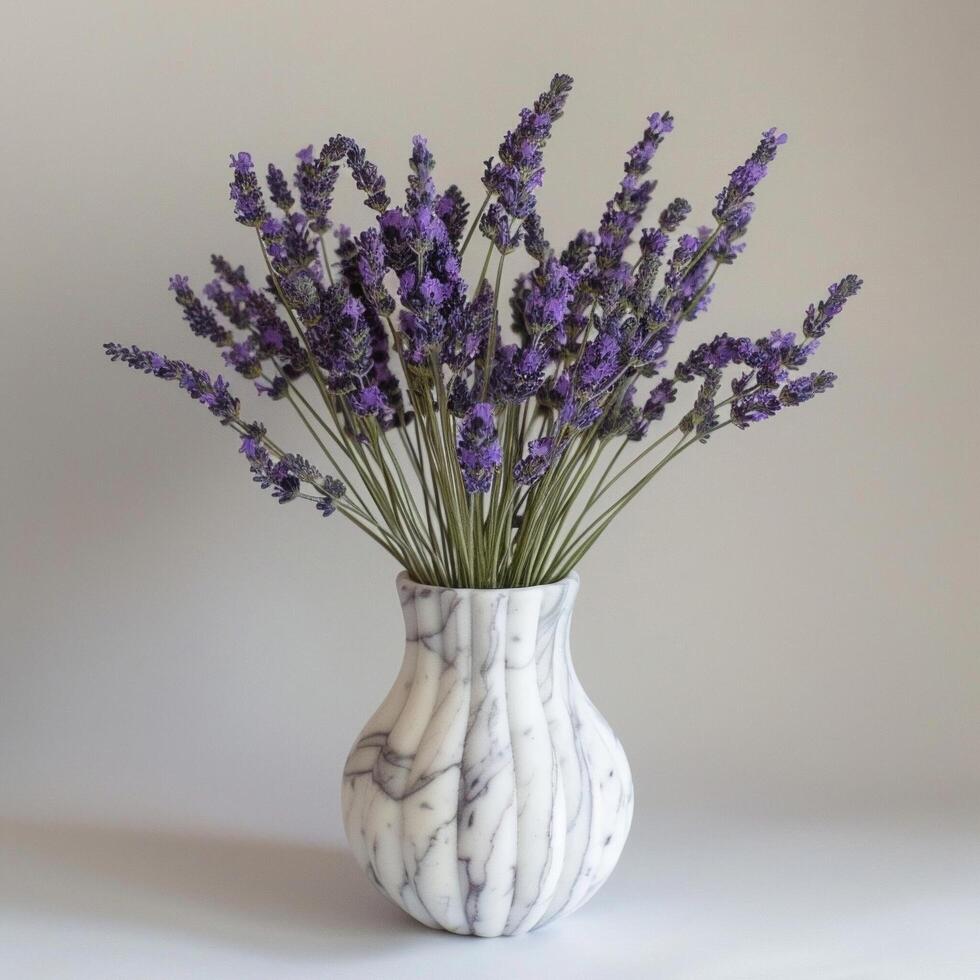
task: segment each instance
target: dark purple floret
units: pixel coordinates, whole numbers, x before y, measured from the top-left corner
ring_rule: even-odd
[[[806,359],[801,357],[801,348],[795,344],[796,336],[793,332],[777,331],[772,332],[768,338],[760,338],[746,354],[743,360],[747,365],[756,369],[756,383],[767,389],[775,389],[788,378],[790,366],[797,367]]]
[[[260,186],[257,179],[251,157],[246,151],[232,156],[230,165],[234,172],[233,180],[230,185],[230,198],[235,204],[236,219],[242,224],[254,227],[260,226],[268,215]]]
[[[565,341],[563,326],[577,281],[577,276],[569,271],[559,260],[552,256],[531,274],[528,293],[524,304],[523,317],[524,328],[534,341],[549,346],[561,346]]]
[[[699,250],[701,245],[699,239],[691,235],[683,235],[677,240],[677,244],[669,262],[664,278],[665,285],[671,290],[675,290],[681,284],[691,262]]]
[[[228,350],[222,352],[222,357],[226,365],[232,368],[245,378],[254,379],[260,376],[262,372],[261,362],[256,353],[256,346],[253,338],[249,338],[244,341],[232,344]]]
[[[544,373],[548,358],[545,350],[539,346],[520,347],[514,343],[498,348],[492,373],[490,387],[495,397],[506,403],[522,403],[535,394],[541,387],[544,381]]]
[[[386,182],[373,163],[367,159],[365,150],[348,137],[337,136],[326,145],[324,151],[330,159],[337,160],[344,156],[357,188],[365,195],[365,205],[381,214],[389,208],[390,200],[386,193]]]
[[[454,247],[459,245],[462,240],[468,225],[469,206],[464,197],[461,190],[455,185],[450,185],[436,200],[434,208],[436,215],[445,225],[451,241]]]
[[[706,375],[691,410],[680,421],[679,428],[682,433],[687,434],[694,432],[701,442],[706,442],[717,423],[718,418],[715,403],[715,398],[720,387],[721,377],[721,371],[711,370]]]
[[[673,233],[686,219],[691,211],[691,206],[684,198],[676,198],[662,211],[659,217],[659,227],[662,231]]]
[[[458,427],[456,449],[465,488],[468,493],[487,493],[490,489],[494,475],[502,462],[503,456],[494,421],[492,404],[478,401],[469,411]]]
[[[702,344],[691,353],[686,360],[678,363],[675,369],[675,378],[680,381],[691,381],[696,376],[705,377],[711,370],[721,370],[733,363],[741,364],[750,359],[758,363],[756,345],[747,338],[733,338],[724,332],[707,343]]]
[[[803,326],[803,334],[809,338],[819,338],[823,336],[833,318],[842,310],[848,299],[857,294],[863,284],[861,279],[850,273],[837,283],[830,285],[827,299],[818,303],[816,307],[812,305],[808,308]]]
[[[385,287],[384,281],[387,263],[385,249],[380,233],[375,229],[369,229],[356,238],[356,268],[359,281],[366,297],[379,315],[389,315],[395,311],[395,302]]]
[[[454,372],[462,372],[475,361],[483,349],[492,330],[500,331],[495,322],[494,294],[489,282],[483,280],[474,298],[460,311],[454,312],[449,321],[445,345],[442,350],[443,362]]]
[[[195,335],[209,340],[220,347],[232,343],[232,335],[219,323],[212,310],[201,302],[190,287],[187,276],[175,275],[170,278],[169,289],[173,291],[177,302],[183,309],[183,317]]]
[[[623,367],[622,351],[619,341],[612,333],[604,332],[586,344],[576,368],[574,378],[576,387],[593,396],[604,393],[618,377]]]
[[[598,432],[601,439],[629,435],[642,420],[639,409],[635,406],[636,384],[629,384],[619,392],[605,411],[599,422]]]
[[[409,160],[410,172],[406,194],[406,203],[409,213],[417,215],[422,208],[431,209],[435,203],[436,193],[432,174],[435,164],[435,159],[428,147],[427,141],[422,135],[415,135],[413,139],[413,150]]]
[[[353,392],[350,396],[350,403],[356,413],[361,416],[383,419],[391,415],[391,408],[384,394],[378,385],[370,385]]]
[[[659,229],[646,229],[641,233],[639,245],[640,251],[640,258],[635,270],[632,283],[629,289],[628,300],[634,311],[647,319],[653,311],[650,301],[650,296],[662,263],[662,258],[670,241],[666,233]]]
[[[309,330],[308,339],[320,366],[325,373],[325,379],[328,389],[339,395],[349,395],[365,386],[373,365],[372,338],[363,303],[349,292],[346,286],[338,284],[327,289],[323,300],[324,322]]]
[[[331,477],[323,477],[314,466],[301,456],[289,453],[276,460],[261,443],[261,438],[255,440],[248,431],[242,436],[242,450],[249,462],[254,481],[263,489],[271,489],[272,495],[281,505],[299,497],[314,500],[316,507],[325,517],[336,510],[335,502],[347,492],[343,483]],[[313,496],[302,492],[305,483],[315,490],[317,495]],[[254,422],[247,430],[258,425]],[[260,427],[262,437],[265,429]]]
[[[519,246],[523,238],[522,231],[518,228],[513,228],[511,220],[502,205],[495,203],[486,208],[481,218],[479,226],[482,233],[492,242],[498,251],[505,253],[512,251]]]
[[[254,384],[259,395],[266,395],[272,400],[278,400],[284,397],[288,390],[288,383],[284,377],[278,376],[272,380],[270,384],[265,384],[258,381]]]
[[[547,436],[530,440],[527,453],[524,457],[515,464],[513,475],[516,483],[523,486],[531,486],[538,482],[557,459],[561,452],[558,444],[553,437]]]
[[[535,211],[525,219],[523,226],[525,249],[530,256],[540,262],[545,262],[551,253],[550,244],[545,237],[542,223],[539,215]]]
[[[287,212],[294,206],[295,200],[291,192],[286,178],[282,171],[274,165],[269,163],[266,178],[267,185],[271,199],[278,207]]]
[[[771,417],[779,411],[781,407],[780,400],[774,391],[762,389],[749,393],[744,397],[735,399],[731,404],[730,415],[731,420],[738,428],[745,429],[751,424]]]
[[[266,427],[260,422],[253,422],[245,425],[244,430],[241,434],[241,439],[240,452],[246,455],[249,460],[257,456],[263,444],[263,440],[266,435]]]
[[[312,144],[296,153],[298,162],[294,178],[294,183],[298,191],[300,205],[307,219],[310,229],[318,235],[323,235],[332,225],[329,215],[332,204],[332,197],[339,172],[339,166],[331,161],[325,147],[318,156],[314,154]]]
[[[809,400],[819,394],[832,388],[837,377],[833,372],[821,371],[790,381],[784,385],[779,394],[779,400],[783,405],[792,406],[799,405]]]
[[[627,435],[630,440],[637,441],[645,437],[651,423],[662,419],[665,413],[667,405],[675,401],[676,397],[676,385],[671,379],[665,378],[654,386],[641,410],[638,418]]]
[[[561,255],[560,260],[563,265],[571,271],[577,273],[582,271],[590,259],[595,243],[595,236],[592,232],[585,230],[580,230]]]

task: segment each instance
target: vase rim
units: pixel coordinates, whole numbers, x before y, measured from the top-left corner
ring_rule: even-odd
[[[427,589],[437,592],[451,592],[459,594],[488,593],[502,593],[511,594],[553,588],[568,585],[578,585],[580,581],[579,573],[574,570],[564,578],[550,582],[544,582],[536,585],[517,587],[498,587],[484,588],[432,585],[415,581],[406,570],[401,570],[396,577],[396,586],[407,585],[419,589]]]

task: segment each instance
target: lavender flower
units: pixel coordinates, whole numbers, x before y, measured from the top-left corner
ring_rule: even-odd
[[[828,299],[808,308],[803,327],[803,334],[809,338],[819,338],[823,337],[832,319],[842,310],[848,299],[857,294],[863,284],[862,280],[855,275],[849,274],[837,283],[830,285]]]
[[[580,230],[575,238],[569,244],[560,257],[560,261],[570,272],[577,273],[581,272],[588,262],[595,244],[595,236],[592,232],[585,230]]]
[[[273,498],[283,505],[301,496],[314,501],[318,511],[326,517],[336,510],[336,501],[345,495],[346,487],[339,480],[322,476],[314,466],[298,454],[287,454],[275,459],[260,441],[264,434],[264,426],[258,439],[249,431],[243,434],[241,451],[245,454],[249,462],[254,481],[263,489],[271,489]],[[301,492],[305,483],[316,489],[316,495],[312,496]]]
[[[455,185],[450,185],[436,200],[434,206],[435,214],[444,224],[454,247],[458,247],[466,231],[468,223],[469,207],[460,189]]]
[[[236,219],[242,224],[258,228],[268,215],[264,202],[261,189],[258,183],[250,154],[241,151],[237,156],[232,154],[230,165],[234,172],[233,180],[230,185],[230,197],[235,203]]]
[[[772,417],[781,407],[780,400],[774,392],[764,389],[760,389],[735,400],[731,402],[730,415],[731,421],[739,428],[744,429],[753,423]]]
[[[518,220],[527,218],[535,210],[536,202],[534,191],[541,186],[544,170],[542,163],[542,150],[551,133],[551,125],[561,116],[573,83],[571,76],[555,74],[548,89],[538,97],[532,109],[522,109],[518,126],[507,133],[498,150],[499,162],[488,161],[483,180],[484,185],[489,193],[495,196],[501,211],[509,218]]]
[[[389,207],[390,199],[386,193],[386,182],[373,163],[367,159],[365,150],[354,141],[346,137],[337,136],[326,145],[325,152],[331,160],[345,159],[356,186],[365,196],[365,204],[371,209],[383,213]]]
[[[717,423],[718,416],[715,404],[715,397],[720,387],[721,377],[721,372],[713,369],[706,374],[692,409],[684,416],[679,424],[680,431],[685,434],[693,432],[698,436],[701,442],[706,442]]]
[[[187,276],[175,275],[170,278],[169,289],[173,291],[177,302],[183,309],[183,317],[195,335],[206,338],[219,347],[232,343],[231,333],[219,324],[212,310],[203,304],[192,291]]]
[[[299,196],[300,205],[313,232],[322,236],[332,225],[329,215],[332,204],[332,197],[339,172],[339,167],[329,159],[325,148],[319,155],[315,155],[311,144],[295,154],[298,160],[294,180]]]
[[[460,424],[457,437],[456,450],[465,488],[468,493],[485,493],[489,491],[495,473],[502,463],[503,456],[494,421],[492,404],[478,401],[470,410]]]
[[[662,211],[659,217],[659,228],[665,232],[674,232],[686,219],[691,211],[691,206],[684,198],[676,198]]]
[[[254,340],[250,337],[244,341],[234,344],[226,351],[222,352],[222,357],[226,365],[232,368],[246,378],[254,379],[260,376],[262,371],[261,362],[257,354]]]
[[[515,464],[513,475],[516,483],[522,486],[532,486],[542,478],[561,453],[554,437],[546,436],[529,441],[527,454]]]
[[[784,385],[779,394],[779,400],[783,405],[792,406],[799,405],[821,393],[832,388],[837,377],[833,372],[821,371],[791,381]]]
[[[515,343],[498,348],[491,378],[491,388],[496,398],[505,403],[519,404],[531,397],[539,390],[544,382],[544,373],[547,362],[547,354],[541,346],[518,347]]]
[[[600,295],[616,278],[612,273],[618,269],[635,228],[639,225],[655,186],[655,182],[640,180],[649,170],[652,159],[667,133],[673,130],[673,119],[669,112],[651,114],[642,137],[629,151],[624,168],[625,174],[615,196],[608,203],[600,224],[596,252],[596,264],[600,277],[598,288]]]
[[[565,341],[563,327],[578,277],[552,255],[531,276],[529,289],[523,311],[523,321],[524,327],[533,340],[546,344],[563,345]]]
[[[761,140],[755,151],[744,163],[731,172],[729,184],[717,195],[715,207],[712,212],[719,223],[724,224],[740,220],[740,210],[767,172],[768,164],[774,160],[779,146],[787,142],[788,136],[772,128],[763,133]]]
[[[267,172],[266,181],[270,196],[274,203],[284,211],[288,212],[295,204],[295,200],[290,190],[285,176],[282,171],[270,162]]]
[[[143,351],[134,345],[127,347],[114,343],[105,343],[103,348],[112,361],[121,361],[135,369],[165,380],[176,380],[180,388],[186,391],[193,398],[203,405],[225,425],[238,419],[240,405],[238,399],[232,395],[226,383],[219,374],[213,381],[207,372],[195,368],[185,362],[149,351]]]
[[[638,416],[626,435],[632,441],[642,440],[646,435],[651,423],[663,419],[666,410],[666,406],[676,400],[676,385],[672,380],[664,378],[651,391]]]

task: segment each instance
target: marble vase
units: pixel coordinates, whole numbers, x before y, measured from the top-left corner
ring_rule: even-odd
[[[392,689],[359,735],[345,766],[342,795],[345,830],[356,859],[378,889],[424,925],[460,934],[490,937],[524,933],[574,911],[588,900],[612,872],[625,843],[633,810],[632,781],[627,759],[616,736],[585,694],[572,666],[569,647],[570,622],[578,586],[577,574],[555,584],[519,589],[453,589],[418,585],[403,573],[396,580],[407,632],[404,661]]]

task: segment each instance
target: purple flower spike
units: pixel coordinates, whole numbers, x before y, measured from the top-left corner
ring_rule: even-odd
[[[278,207],[287,212],[294,206],[295,200],[291,192],[286,178],[282,171],[273,164],[269,164],[266,179],[271,199]]]
[[[514,479],[520,486],[531,486],[538,482],[561,454],[556,440],[552,437],[542,437],[529,441],[528,446],[528,451],[525,457],[518,461],[514,469]]]
[[[821,393],[832,388],[837,377],[832,371],[821,371],[788,382],[781,390],[779,394],[779,400],[783,405],[792,406],[800,405]]]
[[[536,208],[535,190],[541,185],[544,172],[542,164],[544,146],[551,134],[551,125],[561,116],[573,83],[569,75],[555,74],[548,90],[540,95],[532,109],[522,109],[517,127],[506,135],[498,150],[499,162],[488,161],[483,181],[487,191],[495,196],[503,212],[510,219],[526,219]]]
[[[485,493],[490,490],[494,474],[500,466],[503,456],[493,417],[493,407],[490,403],[478,402],[467,413],[460,424],[457,435],[457,456],[461,469],[464,485],[468,493]]]
[[[386,193],[386,182],[373,163],[367,159],[365,150],[352,140],[342,136],[337,136],[324,147],[324,152],[330,159],[337,160],[344,158],[357,187],[365,196],[365,205],[381,214],[389,208],[390,200]]]
[[[165,380],[176,380],[179,386],[200,403],[206,406],[224,425],[238,419],[240,401],[231,394],[226,383],[219,374],[213,381],[207,372],[195,368],[185,362],[149,351],[144,351],[135,346],[127,347],[113,343],[106,343],[103,348],[112,361],[121,361],[135,369]]]
[[[691,211],[691,206],[685,199],[676,198],[662,211],[659,217],[659,228],[665,232],[674,232],[686,219]]]
[[[523,317],[524,327],[531,336],[548,345],[552,341],[559,345],[565,343],[562,328],[578,278],[553,256],[531,275],[531,287],[524,304]]]
[[[299,194],[300,205],[307,219],[311,231],[318,235],[326,233],[332,225],[329,215],[332,204],[332,197],[340,168],[330,160],[325,148],[318,156],[314,155],[312,146],[308,146],[296,154],[298,162],[294,178],[294,183]]]
[[[760,143],[751,157],[731,173],[729,183],[717,196],[717,202],[712,214],[720,223],[725,224],[740,220],[740,210],[767,172],[768,164],[774,160],[779,146],[787,142],[788,136],[772,128],[763,133]]]
[[[169,289],[174,293],[176,301],[183,309],[183,317],[195,335],[209,340],[217,346],[225,346],[232,343],[232,334],[221,326],[211,308],[202,303],[189,286],[189,279],[185,276],[175,275],[170,278]]]
[[[651,114],[642,137],[629,151],[624,168],[625,174],[615,195],[608,203],[600,224],[596,254],[596,261],[600,276],[598,291],[603,295],[616,281],[616,277],[610,272],[618,270],[633,233],[640,223],[655,186],[655,181],[640,179],[649,172],[652,159],[665,137],[673,128],[673,119],[669,112]]]
[[[236,219],[242,224],[254,227],[260,226],[268,215],[260,186],[257,179],[251,157],[247,152],[240,152],[237,156],[232,154],[230,166],[234,172],[233,180],[230,185],[230,198],[235,204]]]
[[[862,280],[855,275],[849,274],[837,283],[830,286],[827,300],[819,302],[815,308],[812,304],[808,309],[803,326],[803,334],[809,338],[818,338],[823,337],[831,321],[844,307],[848,299],[857,294],[863,284]]]
[[[772,391],[763,389],[754,392],[742,398],[738,398],[731,403],[730,416],[731,420],[738,428],[745,429],[751,424],[772,417],[782,407],[777,395]]]

